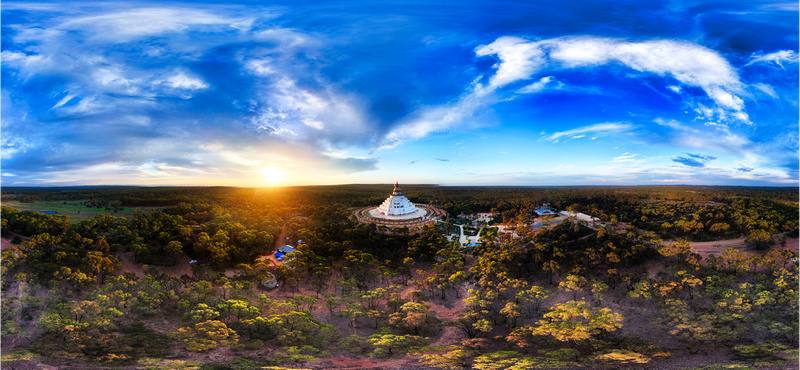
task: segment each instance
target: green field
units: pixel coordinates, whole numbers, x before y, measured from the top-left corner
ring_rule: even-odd
[[[162,208],[164,207],[148,207],[124,208],[115,213],[110,207],[108,211],[104,208],[90,208],[82,205],[83,200],[73,200],[64,202],[60,201],[40,201],[29,203],[24,203],[12,200],[3,201],[2,205],[20,210],[43,211],[54,211],[61,215],[69,216],[71,224],[77,222],[94,218],[98,214],[106,214],[118,217],[133,217],[135,210],[144,211],[152,209]]]

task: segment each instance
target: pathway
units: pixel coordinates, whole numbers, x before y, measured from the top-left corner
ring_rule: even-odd
[[[466,236],[464,232],[464,225],[454,225],[459,227],[460,231],[459,242],[461,246],[462,246],[473,243],[477,243],[481,233],[484,227],[482,225],[478,232],[476,236]]]

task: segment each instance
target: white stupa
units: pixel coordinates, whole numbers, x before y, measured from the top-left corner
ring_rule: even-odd
[[[423,206],[417,207],[403,195],[398,183],[396,183],[392,194],[378,207],[370,209],[367,213],[372,218],[391,222],[396,221],[405,221],[424,218],[430,214],[429,210]]]
[[[396,182],[392,193],[377,209],[382,215],[399,216],[410,214],[415,212],[418,210],[416,206],[407,199],[402,193],[398,183]]]

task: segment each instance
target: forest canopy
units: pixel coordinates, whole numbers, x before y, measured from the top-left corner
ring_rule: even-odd
[[[392,185],[346,185],[261,189],[213,187],[170,188],[106,187],[52,188],[3,188],[3,200],[12,204],[79,206],[94,213],[86,220],[2,206],[3,339],[16,351],[29,351],[43,363],[138,366],[170,356],[195,361],[200,353],[228,350],[240,367],[318,365],[329,358],[403,359],[405,365],[447,368],[542,367],[614,367],[627,362],[667,367],[687,355],[699,364],[720,361],[751,366],[796,366],[798,329],[797,254],[798,210],[796,189],[663,186],[623,187],[447,187],[428,185],[403,185],[404,193],[413,201],[445,209],[447,216],[438,223],[394,230],[357,222],[353,209],[381,203]],[[479,246],[465,248],[452,236],[457,224],[480,238]],[[266,258],[284,243],[296,248],[282,264]],[[698,246],[722,241],[735,241],[740,247],[699,252]],[[566,213],[555,221],[532,212],[542,206]],[[492,212],[492,222],[473,221],[475,212]],[[116,218],[114,209],[131,208],[130,216]],[[596,218],[589,223],[573,217],[580,212]]]

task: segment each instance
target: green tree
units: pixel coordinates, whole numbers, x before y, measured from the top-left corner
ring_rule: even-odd
[[[519,303],[520,304],[527,309],[529,318],[534,318],[538,313],[542,304],[551,294],[551,292],[539,286],[531,286],[529,289],[518,292],[516,298]]]
[[[199,303],[196,307],[187,313],[183,317],[183,321],[193,324],[206,321],[215,319],[219,317],[220,313],[207,305],[203,303]]]
[[[197,352],[207,351],[222,346],[228,346],[236,344],[239,338],[238,334],[233,330],[227,327],[223,322],[216,320],[208,320],[193,325],[193,326],[181,328],[171,334],[173,337],[181,342],[185,345],[187,350]]]
[[[609,309],[600,307],[592,308],[584,301],[569,301],[555,306],[548,312],[544,314],[544,318],[531,328],[532,334],[550,336],[560,341],[571,341],[575,342],[588,339],[595,335],[616,330],[621,328],[622,315],[613,312]]]
[[[578,275],[568,275],[558,286],[566,291],[573,294],[573,300],[577,300],[578,294],[582,292],[586,288],[589,283],[585,277]]]
[[[774,244],[774,240],[769,232],[761,229],[757,229],[750,232],[748,237],[746,241],[755,245],[756,249],[762,250]]]
[[[517,319],[524,314],[524,308],[520,305],[512,301],[508,301],[504,307],[499,312],[506,317],[507,321],[510,321],[512,328],[516,327]]]
[[[423,354],[421,362],[427,365],[443,369],[465,369],[470,368],[471,363],[471,359],[474,355],[474,352],[461,346],[448,346],[443,353]]]
[[[396,353],[403,353],[407,352],[413,348],[425,345],[427,343],[427,339],[422,337],[410,335],[399,335],[389,334],[388,330],[382,330],[382,334],[373,334],[366,342],[375,348],[371,354],[371,356],[378,357],[390,356]]]
[[[248,301],[240,300],[230,299],[220,303],[216,306],[216,310],[219,312],[219,316],[223,322],[229,323],[233,321],[238,321],[244,318],[247,319],[255,317],[261,314],[261,310]]]
[[[423,304],[411,302],[407,302],[401,306],[400,311],[389,315],[389,322],[391,326],[403,329],[409,334],[418,335],[421,327],[429,325],[433,322],[433,313]]]

